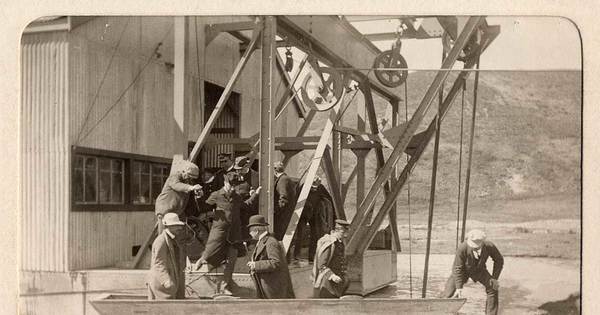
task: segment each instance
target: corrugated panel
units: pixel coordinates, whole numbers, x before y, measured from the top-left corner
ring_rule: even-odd
[[[154,212],[106,211],[106,212],[71,212],[70,246],[71,250],[70,270],[77,270],[113,266],[118,262],[129,261],[133,260],[132,246],[141,245],[154,225]]]
[[[22,135],[22,150],[23,162],[21,170],[22,185],[21,199],[23,204],[21,237],[23,242],[21,266],[22,270],[51,271],[67,271],[67,237],[69,204],[68,175],[69,156],[68,135],[69,126],[68,115],[68,75],[67,71],[68,47],[65,33],[25,35],[22,42]]]

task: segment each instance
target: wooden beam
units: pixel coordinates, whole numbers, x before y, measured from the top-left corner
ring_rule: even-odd
[[[131,267],[133,269],[137,269],[141,261],[141,260],[150,247],[150,246],[156,237],[157,235],[158,226],[158,222],[155,222],[155,224],[142,245],[138,251],[134,259],[133,263]]]
[[[351,183],[357,175],[357,166],[355,166],[352,171],[350,175],[348,177],[345,183],[343,183],[342,188],[342,196],[343,200],[345,200],[347,196],[348,190]]]
[[[394,202],[407,180],[412,169],[421,156],[434,133],[435,129],[435,121],[432,121],[429,126],[424,132],[423,140],[418,144],[398,179],[393,185],[390,193],[378,211],[373,221],[373,226],[378,227],[391,209]],[[368,230],[362,229],[357,229],[353,237],[356,236],[356,240],[352,244],[352,237],[346,249],[348,255],[355,253],[362,253],[368,246],[375,234],[377,230],[376,228]],[[455,98],[459,93],[462,88],[463,80],[467,79],[471,72],[469,71],[462,71],[457,78],[445,99],[438,114],[443,120]],[[473,62],[466,63],[464,68],[469,69],[473,67]],[[364,242],[357,244],[360,239],[364,239]]]
[[[396,40],[398,37],[397,33],[393,32],[384,32],[382,33],[374,33],[364,34],[364,36],[367,40],[374,41],[383,41]],[[422,39],[441,38],[441,35],[437,36],[431,36],[425,33],[417,32],[403,32],[400,38],[403,39]]]
[[[393,149],[393,147],[389,141],[381,133],[373,134],[362,132],[359,130],[343,126],[338,125],[334,126],[334,130],[339,132],[353,136],[354,138],[361,139],[365,141],[371,141],[376,142],[382,145],[383,147]]]
[[[323,156],[322,163],[322,167],[329,185],[330,190],[332,195],[337,218],[346,220],[346,216],[344,210],[344,205],[343,200],[341,194],[341,189],[338,178],[335,173],[335,166],[332,159],[330,149],[326,148]]]
[[[408,123],[407,126],[391,154],[381,169],[372,186],[359,208],[357,215],[359,218],[353,219],[350,231],[352,233],[360,227],[366,226],[365,214],[373,205],[377,196],[380,192],[383,186],[388,180],[393,168],[406,148],[412,136],[416,131],[428,110],[435,96],[439,90],[444,80],[448,77],[449,71],[443,71],[452,68],[457,58],[470,37],[482,20],[480,16],[470,17],[464,28],[442,65],[441,70],[437,74],[424,96],[420,104]],[[356,238],[356,235],[351,234],[348,246],[351,252],[356,250],[358,243],[363,241]]]
[[[300,63],[299,67],[295,75],[293,80],[285,70],[285,65],[278,52],[277,54],[276,52],[277,68],[285,83],[288,88],[282,97],[282,100],[287,100],[291,96],[295,105],[297,110],[301,117],[305,117],[307,111],[303,103],[298,96],[296,90],[294,86],[297,79],[300,75],[308,58],[305,56]]]
[[[231,93],[234,85],[239,78],[242,70],[248,61],[255,47],[262,29],[262,24],[257,24],[253,32],[253,37],[248,48],[244,54],[243,54],[223,92],[220,97],[218,102],[211,114],[193,148],[190,154],[189,160],[191,161],[195,160],[200,151],[204,145],[210,132],[224,108]]]
[[[261,96],[260,119],[260,135],[259,184],[262,189],[259,200],[259,213],[267,218],[270,232],[273,232],[274,198],[274,176],[273,171],[274,145],[275,139],[273,131],[273,124],[275,116],[275,108],[273,101],[275,97],[274,93],[273,80],[277,53],[275,45],[276,27],[276,19],[272,16],[266,16],[264,19],[264,27],[261,38]]]
[[[351,101],[345,102],[343,93],[340,101],[329,112],[329,118],[325,125],[318,143],[312,160],[306,173],[305,183],[312,183],[313,180],[318,170],[322,158],[332,133],[334,123],[340,119],[341,115],[349,105]],[[295,209],[289,223],[282,241],[286,252],[288,251],[295,233],[298,221],[303,211],[307,196],[309,194],[311,185],[303,185],[297,201]]]
[[[186,54],[188,43],[187,39],[188,33],[188,18],[183,16],[176,16],[174,19],[174,59],[173,82],[173,118],[176,124],[179,135],[175,138],[177,142],[177,146],[182,153],[184,158],[188,156],[188,127],[187,118],[188,114],[187,107],[185,102],[187,94],[191,92],[186,90],[185,77],[185,70],[188,65],[186,63]]]

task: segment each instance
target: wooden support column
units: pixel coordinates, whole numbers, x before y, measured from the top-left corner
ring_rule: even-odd
[[[253,37],[247,49],[242,56],[225,88],[208,120],[196,142],[190,154],[189,160],[194,161],[204,145],[213,127],[224,108],[228,99],[231,94],[234,85],[240,77],[241,72],[249,59],[256,46],[262,28],[262,24],[257,24],[253,32]]]
[[[268,16],[264,18],[264,27],[261,39],[261,95],[260,118],[260,152],[259,181],[262,188],[259,201],[259,213],[267,218],[270,232],[273,232],[274,196],[274,179],[272,163],[273,163],[274,144],[275,140],[273,132],[273,124],[275,116],[273,81],[276,59],[276,48],[275,44],[276,26],[276,22],[274,16]]]
[[[394,224],[389,226],[392,230],[392,236],[394,239],[392,243],[392,251],[401,251],[400,239],[397,224],[397,206],[395,203],[390,211],[389,217],[390,223]],[[399,101],[397,100],[389,102],[392,107],[392,128],[398,126],[399,118]],[[397,181],[398,173],[398,168],[396,165],[394,168],[393,177],[391,183],[392,187]]]
[[[366,225],[365,214],[372,206],[383,185],[387,182],[391,173],[399,158],[404,152],[409,142],[425,116],[435,96],[439,90],[443,81],[447,78],[449,71],[444,71],[452,68],[457,58],[472,34],[479,25],[482,20],[480,16],[470,17],[464,28],[442,65],[442,71],[439,71],[431,84],[417,109],[408,123],[385,164],[382,167],[371,188],[367,194],[357,213],[358,219],[354,219],[352,223],[350,232],[351,234],[347,249],[351,253],[357,250],[359,244],[370,240],[364,238],[356,233],[356,230]]]
[[[176,16],[174,19],[174,60],[173,91],[173,116],[180,133],[176,139],[177,143],[178,151],[182,153],[185,159],[188,154],[188,126],[187,121],[188,111],[185,103],[186,93],[192,92],[186,90],[185,86],[186,52],[188,44],[187,38],[188,34],[188,18],[183,16]]]
[[[332,195],[337,218],[345,220],[346,216],[344,209],[344,203],[341,194],[341,188],[335,170],[335,166],[333,162],[329,148],[326,148],[323,155],[322,164]]]

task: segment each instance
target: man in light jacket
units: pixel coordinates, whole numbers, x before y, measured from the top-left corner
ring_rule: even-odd
[[[453,266],[452,274],[447,281],[442,297],[447,298],[455,297],[461,299],[463,287],[470,277],[475,282],[479,282],[485,287],[487,296],[486,305],[486,314],[498,314],[498,298],[499,284],[498,279],[502,270],[504,261],[503,256],[492,242],[486,240],[486,236],[484,232],[480,230],[472,230],[467,234],[465,242],[461,243],[457,249]],[[492,274],[490,274],[486,267],[486,262],[489,256],[494,261]]]
[[[185,256],[183,252],[183,245],[181,241],[184,231],[185,225],[175,213],[166,213],[162,219],[165,229],[157,237],[153,242],[152,249],[151,265],[147,284],[149,300],[162,299],[185,299],[185,277],[184,273],[185,263]]]
[[[263,215],[255,215],[250,217],[248,226],[252,238],[258,241],[251,257],[251,261],[247,263],[257,290],[257,298],[268,299],[274,299],[293,298],[295,297],[288,267],[284,248],[275,237],[268,232],[267,228],[268,224]]]

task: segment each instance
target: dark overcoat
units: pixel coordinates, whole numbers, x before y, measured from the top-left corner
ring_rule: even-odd
[[[276,178],[274,184],[275,188],[274,195],[274,235],[278,240],[282,240],[287,228],[287,226],[293,213],[296,200],[296,188],[297,184],[294,180],[284,173]]]
[[[181,247],[176,244],[175,240],[171,239],[166,230],[157,236],[153,243],[152,247],[151,266],[149,272],[147,283],[149,291],[149,299],[181,299],[185,298],[185,276],[184,272],[185,264],[185,256]]]
[[[295,298],[285,253],[284,248],[274,236],[268,234],[259,240],[252,255],[252,259],[255,263],[255,275],[261,288],[257,288],[257,297],[265,299],[274,299]]]

